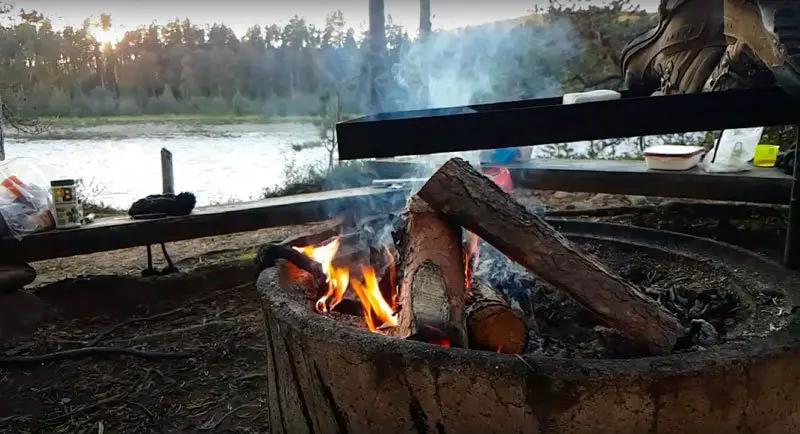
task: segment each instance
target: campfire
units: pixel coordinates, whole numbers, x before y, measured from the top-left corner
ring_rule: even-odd
[[[518,354],[525,352],[531,332],[537,327],[531,316],[530,301],[509,296],[509,292],[491,282],[497,271],[481,272],[483,245],[500,252],[508,263],[514,262],[576,302],[599,322],[651,355],[670,353],[688,330],[679,319],[641,289],[614,273],[595,257],[573,244],[538,216],[530,212],[510,196],[508,178],[499,183],[476,171],[465,160],[453,159],[442,166],[415,195],[411,196],[402,215],[376,220],[371,224],[346,225],[338,221],[330,230],[282,243],[263,246],[258,261],[261,269],[283,258],[287,267],[298,268],[315,279],[308,296],[316,313],[341,318],[345,315],[358,315],[358,326],[379,334],[444,346]]]

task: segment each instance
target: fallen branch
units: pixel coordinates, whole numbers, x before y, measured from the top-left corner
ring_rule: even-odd
[[[445,163],[427,182],[417,194],[453,223],[459,224],[492,245],[507,256],[571,297],[605,323],[630,339],[646,347],[654,354],[670,353],[679,337],[685,332],[675,316],[646,295],[638,288],[609,269],[596,258],[573,244],[540,217],[528,211],[492,181],[474,169],[464,159],[454,158]]]
[[[164,337],[202,329],[207,327],[220,326],[231,326],[237,324],[232,321],[212,321],[210,322],[202,323],[176,329],[163,331],[145,335],[141,335],[126,339],[117,339],[106,341],[111,345],[127,344],[146,341],[150,339]]]
[[[98,357],[127,356],[151,360],[184,359],[190,358],[194,356],[194,352],[159,352],[135,350],[127,348],[105,347],[89,347],[45,354],[36,356],[26,356],[0,357],[0,366],[9,367],[20,367],[40,365],[48,363],[70,360],[76,360],[89,357]]]

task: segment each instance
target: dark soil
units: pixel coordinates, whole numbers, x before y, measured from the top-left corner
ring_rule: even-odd
[[[263,331],[260,311],[255,289],[249,286],[196,295],[170,301],[158,314],[129,318],[104,317],[52,322],[41,327],[32,338],[19,342],[4,342],[0,348],[0,357],[24,355],[40,355],[91,346],[121,348],[172,354],[188,352],[192,357],[177,360],[161,359],[150,360],[119,356],[106,359],[86,358],[31,367],[0,366],[0,399],[0,433],[90,433],[104,432],[127,433],[200,432],[268,432],[267,411],[262,399],[266,392]]]

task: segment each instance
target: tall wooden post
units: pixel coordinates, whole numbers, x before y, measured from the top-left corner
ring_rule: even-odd
[[[369,104],[371,112],[378,112],[383,111],[383,103],[381,95],[382,80],[384,80],[385,64],[384,54],[386,47],[385,24],[385,12],[383,0],[369,0],[369,72],[370,94]]]
[[[430,0],[420,0],[419,38],[419,43],[425,44],[430,36],[432,26],[431,17],[431,5]],[[429,92],[427,72],[427,65],[422,65],[421,75],[420,79],[421,83],[419,108],[428,108],[430,99]]]
[[[162,148],[160,153],[161,159],[162,188],[162,194],[175,194],[173,168],[172,153],[165,148]]]

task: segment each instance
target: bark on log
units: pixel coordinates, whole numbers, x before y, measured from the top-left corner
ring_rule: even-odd
[[[467,348],[467,340],[464,311],[466,295],[463,252],[461,246],[461,229],[443,221],[440,214],[415,195],[408,202],[404,240],[400,249],[402,256],[402,279],[399,286],[398,311],[398,326],[390,330],[391,335],[404,338],[427,333],[431,327],[443,332],[449,339],[452,346]]]
[[[468,299],[465,311],[470,348],[480,349],[511,354],[520,354],[524,352],[528,338],[528,330],[525,320],[511,307],[503,294],[484,282],[473,279],[470,286],[473,296]]]
[[[607,324],[632,340],[644,345],[654,354],[669,353],[684,330],[675,317],[633,285],[610,270],[597,259],[581,250],[539,217],[529,212],[489,179],[475,170],[464,159],[454,158],[445,163],[429,180],[418,193],[420,197],[450,220],[473,232],[505,254],[560,290],[565,292]]]

